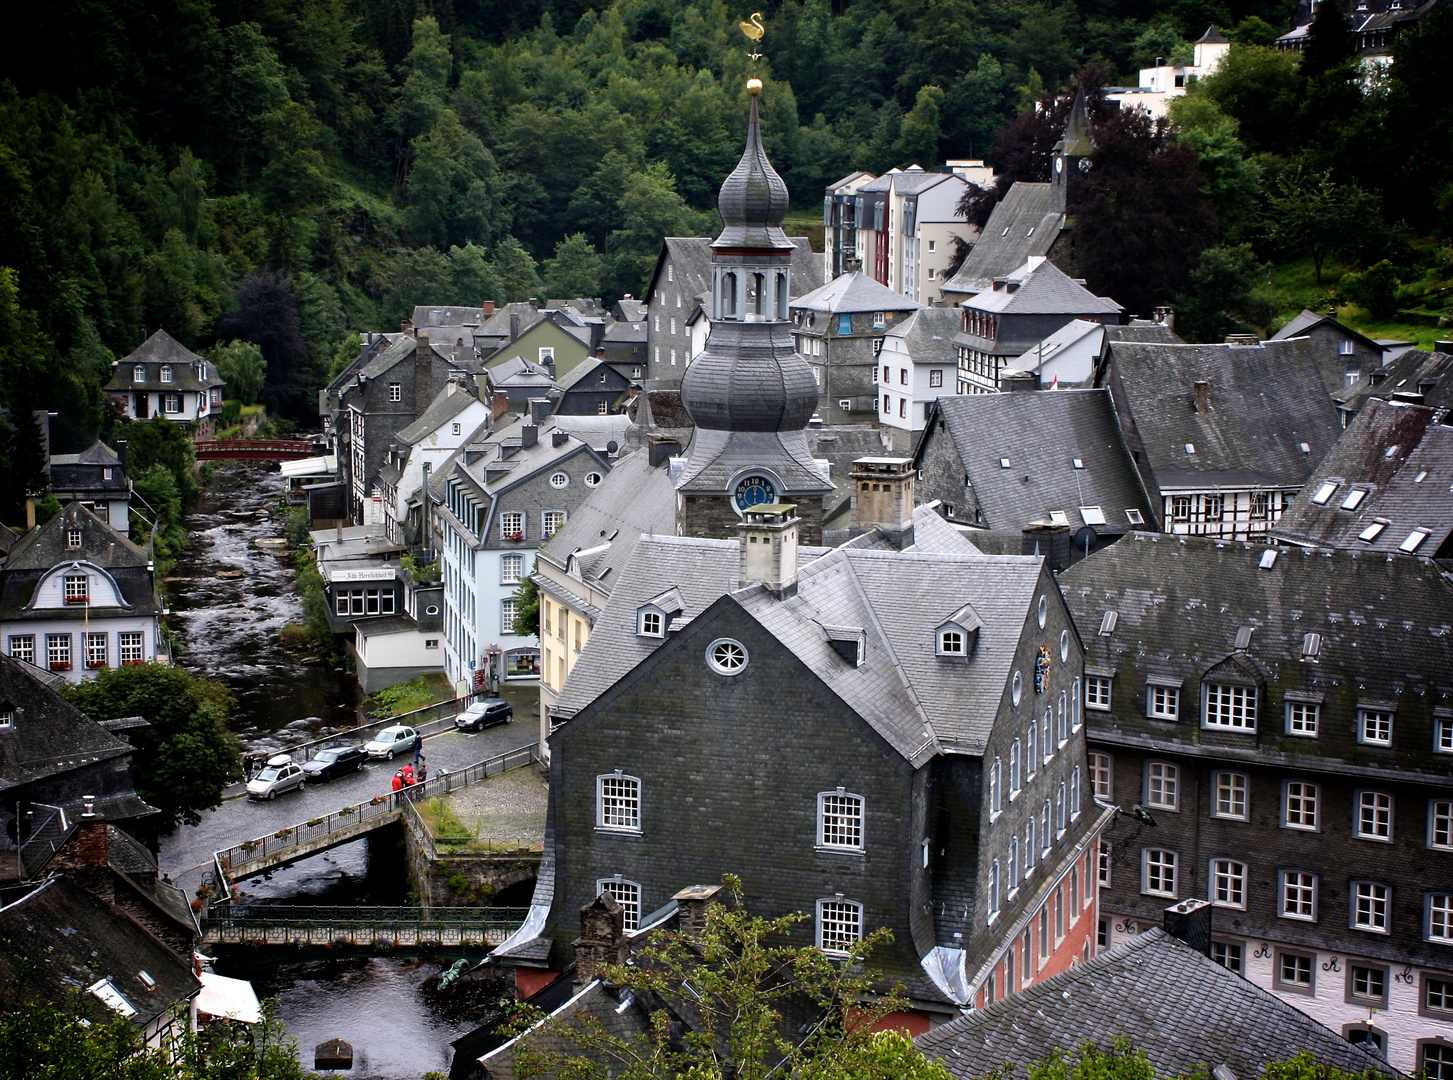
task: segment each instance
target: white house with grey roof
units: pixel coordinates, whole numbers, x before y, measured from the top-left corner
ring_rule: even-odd
[[[1053,389],[1092,386],[1106,351],[1107,337],[1105,324],[1094,320],[1074,319],[1023,353],[1020,357],[1001,370],[1001,375],[1011,381],[1036,388]]]
[[[214,365],[185,347],[164,330],[157,330],[133,352],[113,364],[113,374],[103,391],[121,404],[123,416],[141,421],[160,416],[171,421],[197,423],[199,435],[209,436],[213,428],[215,415],[220,415],[225,384]]]
[[[465,382],[451,380],[420,417],[395,435],[387,459],[379,474],[379,483],[384,502],[386,536],[393,542],[418,547],[425,531],[423,518],[428,502],[424,489],[432,472],[441,467],[451,454],[468,440],[479,438],[492,419],[490,407],[480,400]]]
[[[955,308],[927,307],[910,313],[891,327],[884,336],[878,357],[879,421],[893,432],[894,448],[900,452],[911,452],[915,438],[923,429],[932,403],[939,398],[956,392],[957,356],[954,338],[960,327],[960,314]]]

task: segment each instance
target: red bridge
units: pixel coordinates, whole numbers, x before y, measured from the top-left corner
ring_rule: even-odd
[[[239,439],[235,440],[199,440],[195,442],[196,457],[200,460],[233,459],[258,460],[298,460],[316,456],[324,449],[323,445],[306,440],[293,440],[265,439],[253,440]]]

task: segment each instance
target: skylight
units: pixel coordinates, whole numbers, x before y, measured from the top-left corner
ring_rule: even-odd
[[[1300,442],[1299,447],[1300,451],[1305,454],[1310,454],[1310,445],[1306,442]]]
[[[1011,467],[1011,462],[1009,458],[1000,458],[1000,464],[1001,468],[1007,469]]]
[[[1049,512],[1049,517],[1052,524],[1066,526],[1069,524],[1066,511],[1060,510],[1053,510]]]
[[[1361,541],[1370,543],[1374,541],[1387,526],[1389,522],[1381,520],[1375,520],[1359,533],[1358,538]]]
[[[1311,502],[1317,505],[1325,505],[1331,498],[1339,486],[1339,481],[1327,481],[1321,485],[1311,498]]]
[[[1422,470],[1414,477],[1414,483],[1422,483],[1428,474],[1426,470]]]
[[[1102,620],[1099,631],[1099,636],[1108,636],[1114,632],[1118,619],[1118,612],[1113,610],[1109,610],[1103,613]]]
[[[1085,467],[1081,458],[1076,458],[1072,459],[1072,467],[1077,470],[1083,470]]]
[[[137,1010],[112,984],[109,979],[103,978],[88,988],[91,993],[116,1012],[123,1016],[130,1017],[136,1015]]]
[[[1311,659],[1317,657],[1320,651],[1320,647],[1322,642],[1322,635],[1318,633],[1312,632],[1304,635],[1302,647],[1302,656],[1306,659]]]
[[[1387,447],[1384,455],[1386,459],[1391,459],[1396,453],[1398,448],[1395,444]]]
[[[1341,508],[1345,510],[1354,510],[1358,508],[1368,493],[1367,489],[1353,488],[1348,494],[1342,503]]]
[[[1143,524],[1143,516],[1140,510],[1135,508],[1130,508],[1125,511],[1127,519],[1131,524],[1138,525]]]
[[[1267,570],[1272,569],[1279,553],[1274,549],[1269,549],[1263,552],[1259,562],[1259,568]]]
[[[1430,534],[1428,529],[1419,528],[1413,530],[1399,546],[1399,550],[1405,553],[1415,553]]]
[[[1103,525],[1107,522],[1101,506],[1080,506],[1079,511],[1081,516],[1086,525]]]
[[[1195,455],[1195,448],[1193,443],[1186,443],[1184,449],[1185,447],[1185,452],[1189,455]]]

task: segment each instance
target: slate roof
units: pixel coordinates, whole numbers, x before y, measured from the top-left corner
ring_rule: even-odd
[[[924,306],[909,297],[896,293],[859,270],[842,275],[828,283],[791,301],[788,306],[792,309],[820,311],[833,313],[883,311],[916,311]]]
[[[1070,277],[1046,258],[1035,263],[1032,258],[1003,277],[1004,285],[996,278],[990,288],[964,301],[962,307],[1002,315],[1028,315],[1051,314],[1082,315],[1095,314],[1118,315],[1123,307],[1109,298],[1096,296],[1079,281]]]
[[[429,329],[445,327],[462,327],[477,328],[485,322],[486,318],[483,307],[441,306],[432,306],[420,305],[413,309],[411,322],[415,329]]]
[[[827,191],[830,193],[836,193],[839,189],[863,176],[870,176],[871,174],[861,170],[850,173],[832,184],[827,185]]]
[[[709,298],[712,287],[712,239],[707,237],[666,237],[646,293],[647,303],[654,295],[668,257],[673,267],[674,283],[687,296]],[[812,251],[810,239],[806,237],[788,237],[793,247],[789,262],[789,286],[792,296],[800,296],[822,285],[822,259]]]
[[[107,731],[49,687],[38,677],[42,672],[0,654],[0,701],[15,707],[17,715],[13,729],[0,736],[0,790],[82,766],[128,754],[132,749],[128,743]]]
[[[128,607],[120,608],[89,605],[88,610],[93,617],[117,614],[152,615],[159,610],[153,575],[146,552],[105,523],[80,502],[69,503],[47,523],[22,535],[13,545],[0,575],[0,619],[55,618],[55,610],[34,611],[29,608],[41,580],[57,565],[81,560],[107,571],[115,581]],[[78,529],[84,534],[81,548],[67,547],[67,532]]]
[[[908,168],[893,174],[893,189],[895,193],[905,195],[919,194],[943,182],[960,179],[951,173],[925,171],[921,165],[914,164]]]
[[[1453,704],[1453,588],[1434,563],[1345,550],[1265,546],[1157,533],[1135,533],[1061,572],[1058,581],[1087,648],[1086,667],[1113,669],[1136,709],[1088,713],[1096,738],[1149,746],[1173,744],[1183,752],[1241,756],[1265,764],[1324,770],[1361,770],[1411,779],[1421,774],[1447,781],[1447,768],[1433,759],[1431,707]],[[1150,674],[1183,679],[1190,701],[1199,701],[1198,683],[1204,673],[1233,655],[1238,630],[1254,628],[1245,655],[1276,687],[1256,737],[1201,729],[1198,724],[1163,724],[1144,717],[1144,697],[1133,690]],[[1393,748],[1364,746],[1356,741],[1356,701],[1401,702],[1401,736]],[[1322,731],[1314,742],[1283,733],[1280,694],[1290,691],[1324,694]],[[1309,632],[1322,635],[1316,661],[1303,663],[1304,640]],[[1099,634],[1105,611],[1119,613],[1113,634]],[[1269,551],[1275,554],[1270,569],[1260,566]]]
[[[826,493],[832,486],[826,470],[812,457],[804,430],[772,431],[729,431],[696,427],[687,454],[673,465],[673,478],[679,490],[724,492],[737,474],[748,467],[770,467],[782,483],[782,494],[798,494],[804,497]]]
[[[1301,338],[1252,346],[1117,343],[1112,346],[1110,369],[1118,403],[1122,392],[1131,416],[1121,423],[1135,425],[1155,482],[1161,489],[1215,485],[1253,485],[1287,488],[1301,487],[1342,431],[1337,411],[1325,389],[1310,340]],[[1210,410],[1197,413],[1194,403],[1194,383],[1209,382]]]
[[[1219,29],[1213,23],[1202,36],[1193,44],[1229,44],[1230,42]]]
[[[1439,553],[1453,533],[1453,431],[1446,410],[1372,399],[1349,425],[1307,483],[1305,497],[1295,500],[1274,530],[1278,536],[1371,552],[1395,553],[1414,529],[1427,529],[1430,534],[1415,553],[1426,557]],[[1321,506],[1311,499],[1326,482],[1337,486]],[[1342,506],[1353,491],[1365,491],[1360,503],[1350,511]],[[1358,536],[1378,521],[1386,526],[1367,542]]]
[[[62,1006],[77,998],[85,1015],[93,1021],[106,1022],[118,1014],[86,990],[100,979],[108,979],[135,1011],[132,1021],[142,1027],[179,1002],[185,1002],[202,988],[188,963],[119,909],[104,904],[63,875],[55,877],[0,911],[0,968],[6,984],[22,972],[28,990]],[[148,986],[138,974],[145,971],[155,985]]]
[[[893,325],[884,336],[902,339],[912,361],[916,363],[957,366],[957,353],[952,339],[960,328],[962,316],[959,309],[947,307],[928,307],[919,309]]]
[[[1133,320],[1129,324],[1115,325],[1106,325],[1105,331],[1112,346],[1117,343],[1162,344],[1186,344],[1186,342],[1170,328],[1161,323],[1144,320]]]
[[[1389,399],[1397,397],[1434,407],[1453,408],[1453,352],[1430,352],[1408,349],[1387,365],[1373,370],[1374,381],[1362,380],[1338,392],[1335,396],[1344,409],[1355,410],[1366,399],[1375,397]]]
[[[417,343],[413,337],[401,334],[398,339],[389,343],[358,370],[357,376],[372,379],[379,378],[405,359],[414,355]]]
[[[137,388],[171,391],[196,391],[224,385],[224,381],[218,373],[215,365],[209,364],[207,378],[198,378],[196,364],[204,362],[204,358],[188,349],[164,330],[157,330],[135,350],[113,365],[113,374],[105,390],[126,390]],[[138,364],[147,365],[147,378],[142,384],[132,381],[133,367]],[[165,383],[160,382],[160,367],[163,363],[173,365],[172,381]]]
[[[1066,390],[939,397],[936,414],[945,420],[987,529],[1017,532],[1033,522],[1049,521],[1051,511],[1063,511],[1073,531],[1087,524],[1079,508],[1099,506],[1106,522],[1092,525],[1100,533],[1119,534],[1135,529],[1125,510],[1138,509],[1144,522],[1154,524],[1158,519],[1122,436],[1108,390]],[[932,417],[916,454],[916,465],[921,469],[929,441],[943,434],[932,426]],[[1084,468],[1073,466],[1077,458]]]
[[[75,465],[79,464],[107,466],[116,466],[120,464],[118,456],[100,440],[96,440],[87,450],[77,454],[51,454],[49,459],[52,466],[57,465]]]
[[[405,445],[411,445],[424,439],[479,400],[465,388],[451,385],[442,390],[421,416],[394,436],[395,442]]]
[[[1320,315],[1308,309],[1303,309],[1300,313],[1279,330],[1269,340],[1285,340],[1295,337],[1305,336],[1315,326],[1328,325],[1349,338],[1359,340],[1369,348],[1379,352],[1383,350],[1379,343],[1346,326],[1331,315]]]
[[[650,466],[648,452],[638,450],[621,458],[592,493],[572,511],[567,521],[541,550],[538,557],[569,573],[572,568],[595,589],[610,594],[643,534],[671,535],[675,530],[676,495],[667,468]]]
[[[1205,1075],[1221,1064],[1242,1080],[1258,1078],[1266,1065],[1310,1051],[1320,1065],[1331,1066],[1356,1075],[1370,1068],[1389,1075],[1398,1075],[1382,1061],[1275,996],[1225,968],[1157,927],[1009,997],[953,1020],[916,1038],[916,1047],[962,1080],[990,1075],[999,1065],[1009,1064],[1022,1075],[1057,1048],[1074,1057],[1082,1042],[1093,1041],[1103,1050],[1120,1035],[1145,1052],[1156,1077]]]
[[[490,387],[499,390],[539,388],[542,394],[557,385],[544,367],[516,355],[490,366],[487,370]]]
[[[1047,254],[1064,226],[1065,216],[1063,209],[1057,207],[1052,184],[1019,181],[1013,184],[1006,196],[996,205],[972,249],[953,278],[940,287],[945,294],[979,293],[991,288],[994,280],[1006,276],[1025,263],[1030,256]]]
[[[648,305],[646,301],[629,298],[623,298],[617,302],[617,308],[623,321],[627,323],[643,323],[647,317]]]

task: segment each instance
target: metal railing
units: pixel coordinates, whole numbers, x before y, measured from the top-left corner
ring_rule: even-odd
[[[364,821],[385,816],[392,819],[407,803],[443,794],[498,773],[538,761],[538,746],[533,743],[452,772],[442,769],[423,782],[343,808],[321,817],[217,851],[215,856],[219,872],[229,872],[234,865],[299,847],[312,841],[339,832],[359,833],[358,825]]]
[[[234,905],[206,918],[204,927],[220,929],[243,925],[255,927],[282,926],[339,927],[426,928],[432,925],[452,927],[463,925],[488,929],[513,929],[524,922],[529,909],[524,907],[449,908],[426,910],[418,907],[396,906],[376,906]]]

